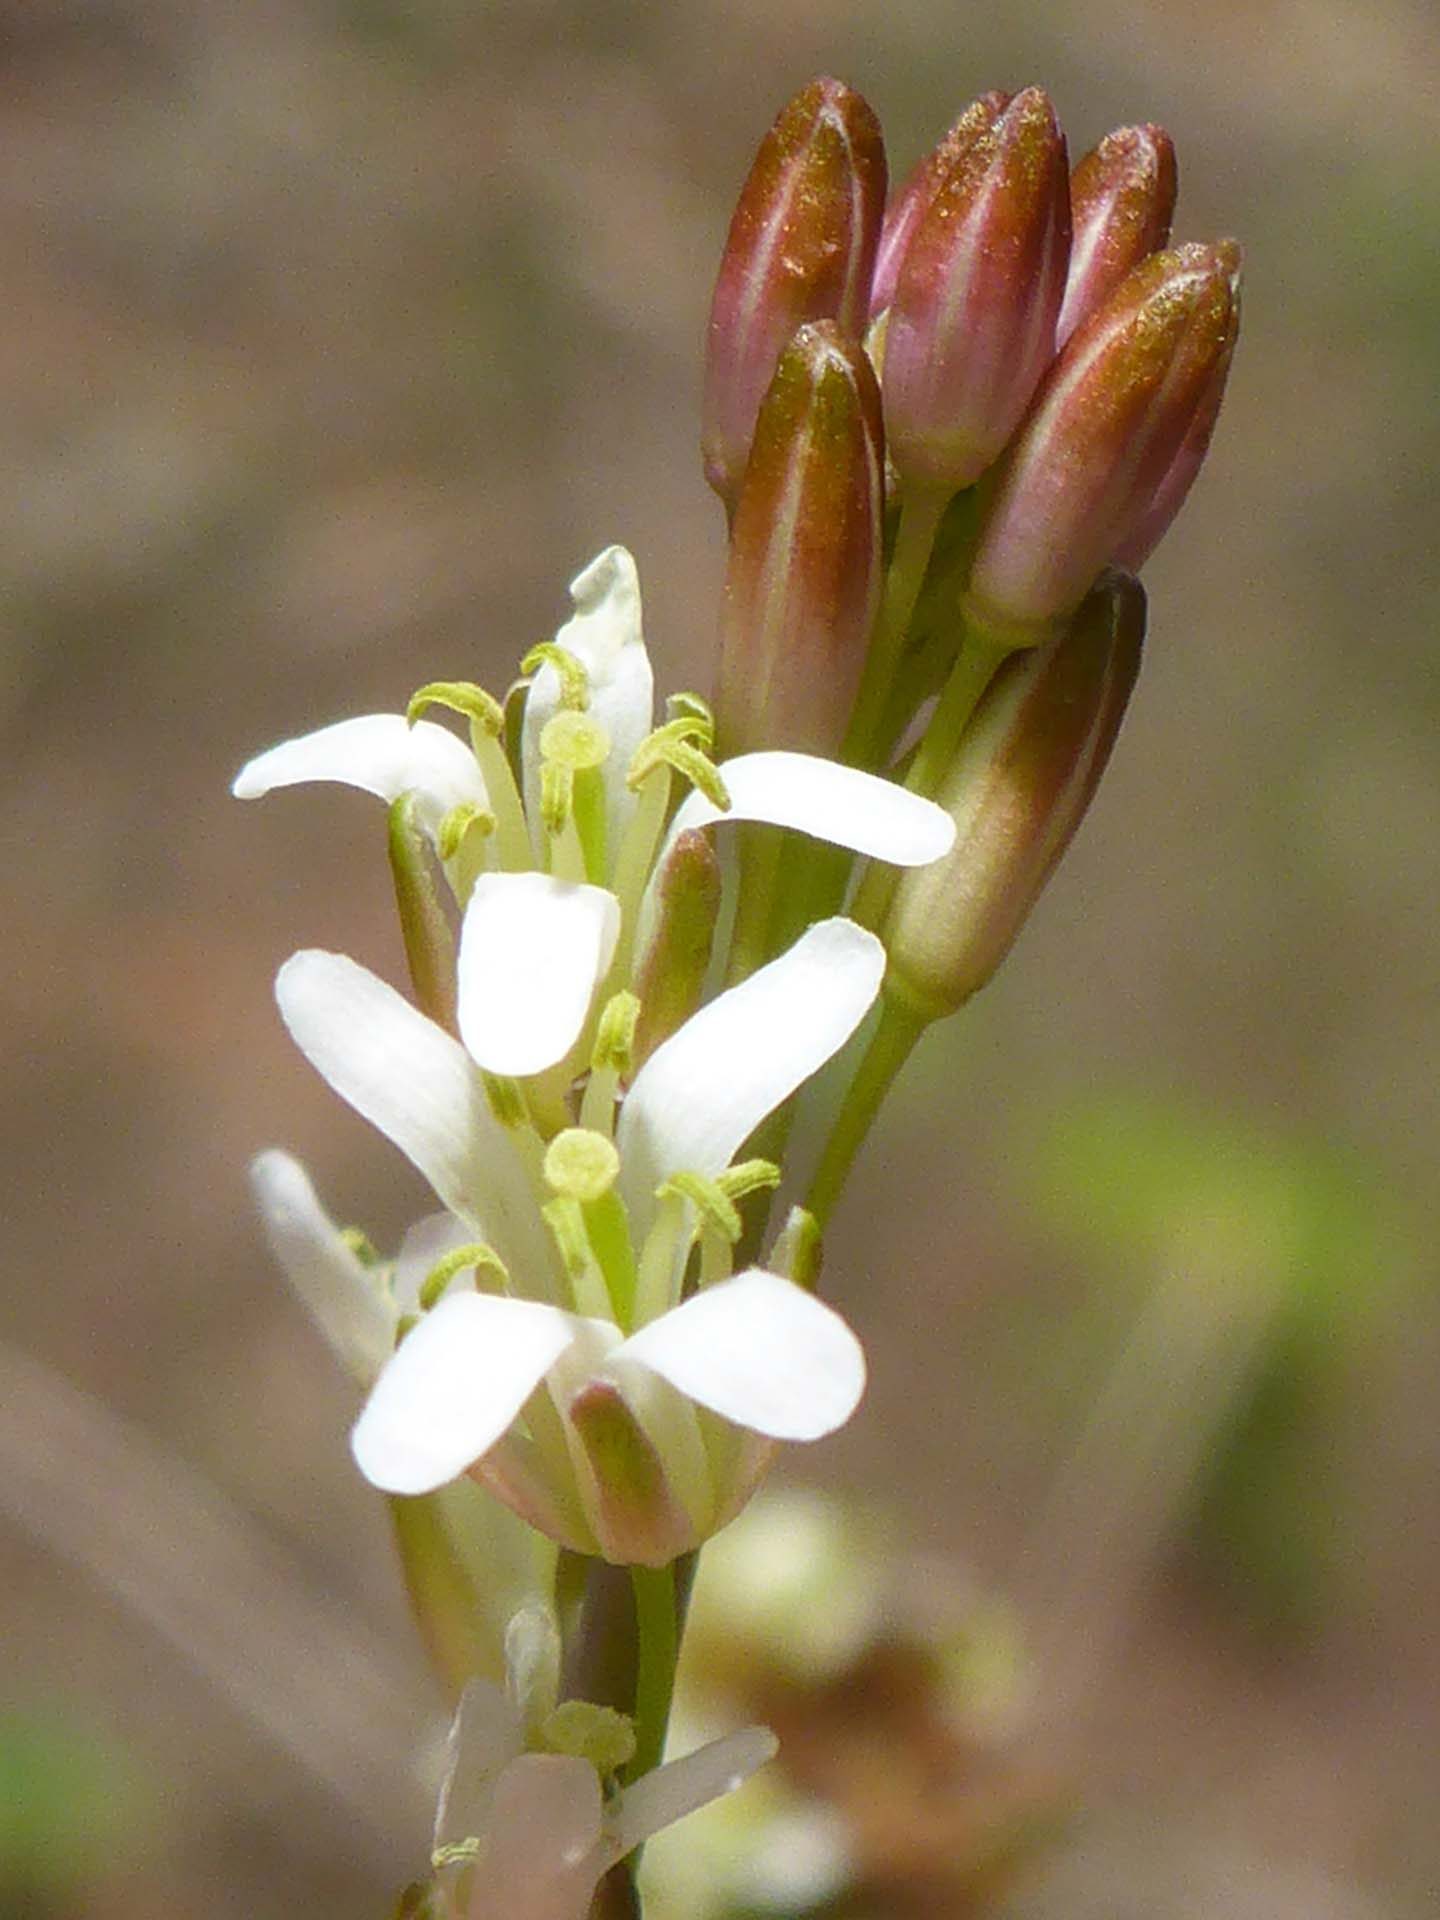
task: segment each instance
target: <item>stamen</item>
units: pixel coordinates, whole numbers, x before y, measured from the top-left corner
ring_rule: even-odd
[[[488,1244],[476,1242],[452,1250],[432,1267],[418,1291],[418,1302],[422,1311],[428,1312],[436,1305],[455,1276],[467,1268],[476,1268],[476,1291],[502,1293],[509,1289],[509,1273],[502,1260]],[[480,1285],[480,1272],[494,1275],[496,1284],[484,1287]]]
[[[521,663],[521,674],[534,677],[545,664],[551,666],[561,682],[560,703],[562,708],[583,711],[589,705],[589,677],[583,663],[571,652],[551,641],[538,644],[525,655]]]

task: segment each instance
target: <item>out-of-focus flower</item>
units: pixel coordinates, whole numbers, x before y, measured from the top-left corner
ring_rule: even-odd
[[[1069,187],[1065,143],[1047,94],[1032,87],[1017,95],[997,118],[964,144],[917,219],[900,262],[884,344],[884,402],[888,450],[903,483],[948,494],[968,486],[994,461],[1018,424],[1054,352],[1055,329],[1065,285],[1070,241]]]
[[[440,1898],[449,1920],[585,1920],[601,1878],[647,1839],[735,1789],[773,1756],[777,1744],[766,1728],[750,1727],[652,1770],[622,1788],[615,1785],[616,1766],[627,1758],[629,1723],[614,1713],[575,1700],[555,1705],[558,1648],[543,1616],[529,1610],[516,1616],[509,1635],[510,1673],[505,1689],[477,1681],[467,1688],[451,1729],[447,1765],[437,1811],[434,1852]]]
[[[879,125],[864,99],[834,79],[812,81],[785,106],[762,144],[733,215],[712,302],[707,346],[702,432],[706,477],[723,499],[732,504],[743,475],[759,408],[785,346],[801,324],[832,319],[844,336],[858,343],[864,328],[886,192],[885,156]]]
[[[1070,615],[1103,567],[1132,552],[1141,527],[1149,550],[1164,531],[1156,512],[1173,517],[1196,470],[1214,420],[1239,325],[1239,250],[1232,242],[1154,253],[1131,273],[1096,315],[1077,331],[1056,363],[1025,426],[998,470],[965,598],[966,618],[983,632],[1013,644],[1032,643]]]

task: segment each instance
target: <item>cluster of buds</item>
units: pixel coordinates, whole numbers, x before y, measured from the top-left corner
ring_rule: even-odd
[[[711,311],[704,433],[707,472],[732,519],[717,720],[722,741],[842,752],[856,763],[879,766],[952,666],[966,634],[998,654],[1055,638],[1108,566],[1135,572],[1171,523],[1202,461],[1218,414],[1238,325],[1239,250],[1231,241],[1168,248],[1177,174],[1170,138],[1151,124],[1115,130],[1070,171],[1064,135],[1043,89],[987,93],[970,106],[885,207],[885,157],[872,111],[835,80],[818,80],[788,103],[761,148],[732,225]],[[945,771],[930,754],[924,764],[932,791]]]

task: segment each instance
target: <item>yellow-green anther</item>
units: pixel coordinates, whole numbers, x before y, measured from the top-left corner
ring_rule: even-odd
[[[698,1007],[709,965],[722,896],[721,868],[709,834],[696,828],[678,834],[665,856],[655,885],[653,918],[647,909],[647,936],[634,973],[640,1000],[640,1016],[635,1037],[635,1066],[642,1064],[662,1041],[674,1034]]]
[[[523,1094],[517,1082],[510,1078],[486,1073],[482,1076],[488,1103],[497,1121],[508,1130],[516,1131],[525,1126],[529,1117]]]
[[[780,1185],[781,1169],[775,1162],[758,1157],[744,1162],[736,1163],[716,1176],[716,1185],[733,1201],[737,1203],[755,1192],[774,1190]]]
[[[471,1243],[450,1251],[430,1270],[418,1291],[418,1301],[422,1311],[428,1311],[437,1304],[451,1281],[458,1273],[471,1268],[475,1269],[477,1291],[502,1291],[508,1286],[509,1274],[503,1262],[491,1247],[484,1243]],[[494,1275],[498,1286],[481,1288],[479,1276],[481,1272]]]
[[[350,1226],[340,1230],[340,1239],[362,1264],[367,1267],[379,1265],[380,1257],[378,1251],[362,1228]]]
[[[641,1003],[636,994],[628,990],[622,990],[610,997],[603,1008],[597,1026],[591,1057],[592,1071],[610,1072],[622,1077],[631,1073],[635,1052],[637,1022],[641,1012]]]
[[[487,838],[495,832],[497,821],[494,813],[474,802],[462,802],[442,816],[437,836],[437,846],[442,860],[448,862],[455,858],[473,828],[480,839]]]
[[[666,711],[670,722],[686,719],[700,722],[707,731],[707,742],[713,742],[714,726],[713,709],[709,703],[693,691],[684,690],[666,696]]]
[[[569,1700],[560,1704],[545,1718],[540,1730],[540,1744],[550,1753],[587,1760],[605,1780],[618,1772],[633,1756],[636,1744],[634,1724],[630,1717],[611,1708],[579,1700]]]
[[[433,1849],[431,1855],[432,1869],[438,1872],[447,1867],[466,1864],[478,1859],[484,1850],[484,1842],[477,1837],[468,1837],[460,1841],[447,1843]]]
[[[397,1320],[395,1332],[395,1343],[397,1347],[419,1322],[420,1314],[407,1312],[400,1315]]]
[[[589,705],[589,678],[583,663],[573,653],[551,641],[538,644],[525,655],[521,663],[521,670],[524,675],[532,677],[548,664],[555,672],[560,682],[560,704],[562,708],[582,711]]]
[[[570,821],[573,808],[575,775],[573,769],[562,763],[544,761],[540,768],[540,791],[542,819],[547,836],[554,840],[561,835]]]
[[[450,1030],[454,1025],[456,998],[454,936],[435,884],[425,832],[418,819],[417,795],[412,791],[401,794],[388,809],[388,850],[407,963],[418,1004],[431,1019]]]
[[[737,1207],[717,1181],[693,1172],[683,1170],[674,1174],[657,1191],[657,1197],[663,1198],[668,1194],[677,1195],[691,1202],[699,1212],[701,1230],[711,1230],[733,1245],[738,1241],[743,1230],[743,1223]]]
[[[695,717],[684,717],[665,723],[645,739],[633,754],[627,770],[626,783],[635,792],[658,766],[665,765],[676,771],[705,794],[719,808],[728,811],[731,802],[707,750],[713,742],[713,732],[708,724]]]
[[[491,737],[499,737],[504,723],[503,708],[495,698],[477,684],[463,681],[440,681],[427,684],[416,691],[408,703],[406,713],[407,722],[412,725],[430,706],[439,706],[462,715]]]
[[[545,1179],[554,1192],[583,1203],[598,1200],[612,1188],[620,1168],[619,1154],[610,1139],[600,1133],[572,1127],[555,1136],[546,1149],[543,1167]]]
[[[808,1290],[813,1290],[818,1283],[822,1262],[823,1247],[821,1230],[814,1216],[807,1209],[798,1206],[791,1209],[783,1229],[772,1249],[767,1265],[771,1270],[788,1278]]]

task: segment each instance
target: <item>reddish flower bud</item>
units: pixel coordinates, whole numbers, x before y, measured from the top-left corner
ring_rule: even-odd
[[[1112,557],[1112,563],[1126,572],[1138,572],[1170,527],[1203,463],[1217,421],[1238,334],[1238,277],[1235,325],[1196,408],[1179,449],[1132,530]],[[1239,250],[1233,249],[1238,276]]]
[[[853,708],[877,607],[882,570],[883,440],[879,389],[865,351],[845,338],[833,322],[801,327],[780,361],[756,423],[754,446],[736,505],[722,611],[719,683],[715,705],[717,751],[722,759],[755,749],[779,747],[824,754],[838,748]]]
[[[1145,621],[1144,589],[1126,575],[1110,574],[1096,587],[1064,634],[1047,647],[1014,654],[995,677],[974,716],[937,798],[956,822],[957,836],[951,852],[930,866],[908,870],[900,879],[881,930],[890,959],[885,992],[924,1021],[953,1012],[986,983],[1006,956],[1089,807],[1110,754],[1138,672]]]
[[[934,149],[917,164],[887,209],[878,249],[870,299],[870,312],[873,318],[890,306],[907,244],[942,179],[968,151],[978,137],[991,128],[1010,103],[1010,94],[991,90],[969,106]]]
[[[1140,533],[1152,546],[1163,530],[1156,514],[1173,515],[1203,453],[1238,330],[1238,247],[1230,243],[1190,246],[1149,256],[1068,343],[996,477],[965,598],[966,617],[980,630],[1012,644],[1032,643],[1069,615],[1103,567],[1134,549]]]
[[[1168,242],[1178,186],[1175,152],[1171,138],[1160,127],[1148,124],[1114,130],[1077,164],[1071,179],[1072,238],[1068,278],[1057,331],[1057,347],[1062,347],[1079,325],[1097,311],[1133,268]]]
[[[763,142],[735,209],[713,297],[709,326],[703,407],[702,445],[707,481],[731,504],[743,473],[759,406],[783,349],[799,326],[810,320],[834,319],[845,334],[858,340],[864,327],[886,192],[886,166],[880,126],[864,99],[834,79],[816,79],[786,105]]]
[[[902,480],[951,493],[974,482],[998,455],[1018,424],[1054,352],[1054,333],[1064,289],[1070,238],[1068,176],[1064,141],[1046,93],[1033,87],[1017,95],[998,119],[970,142],[936,187],[905,248],[890,311],[884,358],[885,418],[891,456]]]

